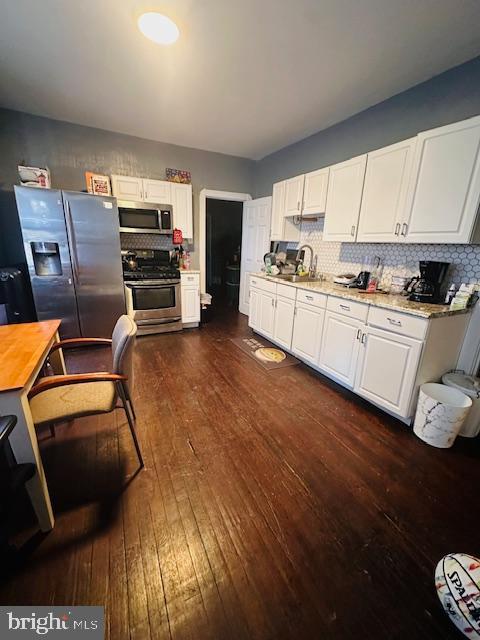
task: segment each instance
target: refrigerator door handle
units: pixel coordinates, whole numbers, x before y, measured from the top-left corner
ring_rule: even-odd
[[[72,261],[72,271],[74,283],[80,285],[79,270],[79,265],[77,253],[76,242],[74,228],[72,219],[71,214],[69,202],[65,198],[64,204],[66,221],[67,233],[69,240],[71,257]]]

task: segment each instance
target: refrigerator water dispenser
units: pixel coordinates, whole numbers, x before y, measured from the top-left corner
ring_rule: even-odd
[[[62,268],[59,248],[59,244],[55,242],[30,242],[36,275],[41,276],[57,276],[62,275]]]

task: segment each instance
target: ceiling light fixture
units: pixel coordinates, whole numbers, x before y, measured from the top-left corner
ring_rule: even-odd
[[[156,12],[147,12],[139,16],[137,23],[139,28],[143,35],[158,44],[166,45],[173,44],[179,38],[179,30],[176,24],[171,19],[166,16]]]

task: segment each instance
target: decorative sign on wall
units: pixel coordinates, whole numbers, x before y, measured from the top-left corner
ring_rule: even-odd
[[[18,169],[21,186],[31,186],[41,188],[50,188],[51,184],[50,176],[50,172],[48,168],[41,168],[18,165]]]
[[[110,180],[108,176],[97,174],[88,171],[85,172],[85,176],[87,188],[88,193],[99,195],[107,196],[111,196],[111,189]]]
[[[167,168],[166,171],[166,177],[167,181],[180,183],[187,184],[191,184],[191,175],[190,171]]]

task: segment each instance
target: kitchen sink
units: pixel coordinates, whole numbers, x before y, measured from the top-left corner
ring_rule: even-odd
[[[298,282],[321,282],[322,278],[319,276],[314,277],[307,275],[279,274],[271,277],[273,278],[295,283]]]

